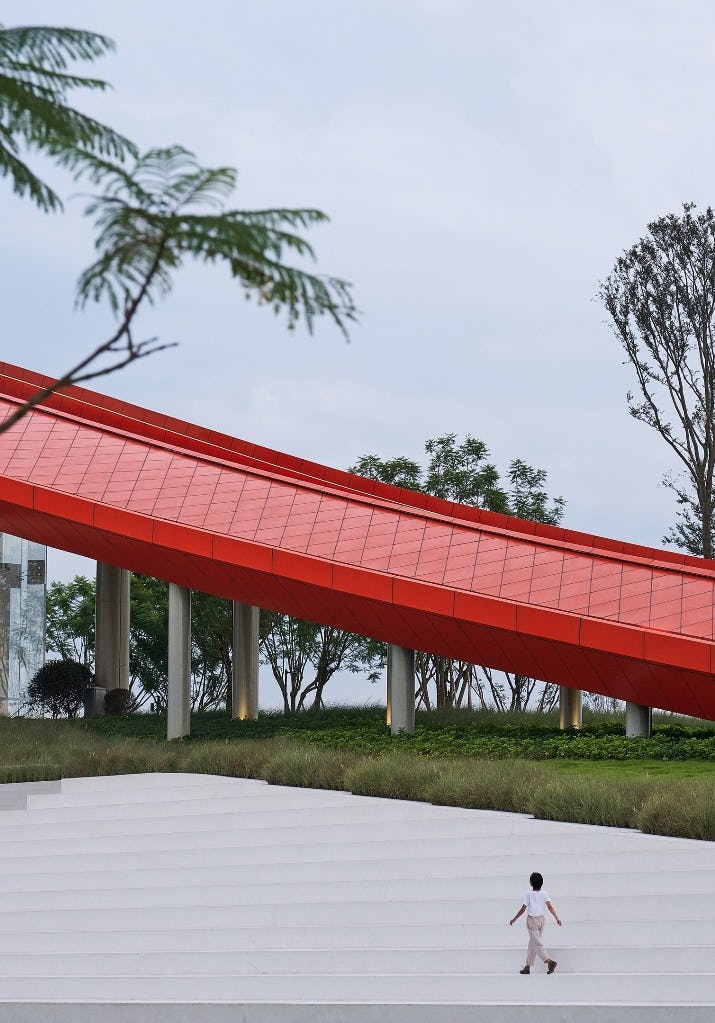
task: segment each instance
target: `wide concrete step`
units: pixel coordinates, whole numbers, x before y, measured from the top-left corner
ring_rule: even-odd
[[[345,801],[344,805],[267,806],[261,801],[249,800],[248,805],[239,795],[222,798],[201,798],[163,803],[159,806],[143,803],[128,803],[105,806],[60,806],[51,808],[8,811],[3,814],[0,843],[13,840],[13,828],[20,828],[30,837],[46,838],[67,833],[70,828],[80,829],[89,823],[94,833],[116,833],[125,827],[132,831],[155,828],[176,829],[178,824],[190,820],[198,827],[208,824],[235,828],[249,822],[252,829],[290,827],[295,822],[307,827],[338,824],[361,825],[383,821],[388,828],[406,821],[429,826],[435,820],[447,821],[450,828],[458,824],[459,815],[450,814],[449,808],[425,808],[420,805],[394,801],[383,801],[361,804]],[[475,822],[462,810],[462,821],[469,833],[473,833]]]
[[[250,786],[242,786],[238,789],[211,781],[201,785],[166,787],[161,788],[161,806],[166,807],[169,803],[208,799],[213,800],[229,799],[239,802],[248,809],[255,806],[264,805],[272,809],[309,806],[324,808],[335,805],[350,805],[352,798],[349,792],[293,788],[283,788],[278,798],[272,799],[268,796],[269,786],[264,781],[252,782]],[[27,808],[35,813],[44,809],[55,809],[60,806],[69,813],[74,808],[120,807],[124,805],[132,807],[147,805],[156,808],[156,792],[150,788],[141,788],[127,792],[111,790],[93,791],[68,789],[66,780],[62,789],[61,805],[54,793],[38,794],[26,794]]]
[[[96,793],[137,791],[147,789],[157,794],[165,790],[182,786],[193,787],[201,785],[224,785],[228,788],[235,787],[247,788],[267,784],[259,780],[227,777],[223,775],[198,774],[186,772],[173,772],[157,773],[148,772],[117,775],[97,775],[62,779],[62,792],[92,791]]]
[[[18,842],[52,842],[56,851],[63,851],[63,844],[69,839],[75,848],[85,840],[96,842],[106,838],[126,844],[137,837],[143,842],[154,836],[174,836],[183,843],[198,834],[211,835],[205,840],[208,845],[228,840],[244,845],[339,843],[407,841],[465,842],[465,850],[479,844],[482,853],[495,853],[504,848],[505,839],[528,836],[535,856],[561,851],[613,849],[615,844],[625,851],[638,846],[626,830],[609,836],[597,830],[576,827],[572,832],[559,825],[547,832],[539,831],[528,818],[505,821],[499,828],[486,828],[481,817],[469,817],[469,811],[438,808],[429,817],[405,803],[378,804],[371,808],[359,801],[351,808],[334,807],[322,813],[310,810],[272,813],[165,814],[160,805],[153,816],[119,820],[88,817],[82,821],[61,819],[53,823],[33,823],[31,813],[11,811],[3,817],[0,832],[0,856],[13,855]],[[6,822],[5,816],[17,818]]]
[[[551,978],[543,972],[524,978],[514,975],[371,975],[296,975],[288,972],[269,976],[213,976],[209,987],[204,976],[170,977],[171,1001],[252,1002],[365,1003],[434,1001],[472,1004],[476,1002],[505,1001],[526,1006],[557,997],[560,1003],[583,1004],[630,1001],[640,997],[646,975],[650,997],[656,1005],[710,1004],[715,996],[715,985],[712,976],[693,974],[688,977],[686,991],[682,974],[557,974]],[[126,1002],[166,1000],[167,978],[139,977],[84,977],[59,977],[5,978],[3,985],[3,1001],[32,1000],[62,1001],[67,1000]]]
[[[162,889],[170,900],[178,888],[191,903],[209,899],[213,892],[227,903],[256,904],[373,901],[389,900],[427,902],[438,898],[447,900],[502,899],[510,904],[520,901],[517,893],[526,887],[525,870],[507,872],[503,863],[499,874],[476,870],[472,862],[470,873],[450,873],[450,861],[431,861],[429,886],[425,885],[423,872],[409,876],[385,869],[396,865],[392,862],[364,864],[351,862],[328,877],[321,864],[292,864],[288,876],[285,864],[207,867],[201,865],[180,869],[166,867],[148,877],[146,867],[92,870],[90,858],[86,870],[58,873],[25,873],[0,876],[1,909],[9,910],[20,904],[28,908],[60,905],[60,895],[73,905],[87,904],[102,905],[98,899],[116,892],[119,899],[145,900],[162,899]],[[656,872],[598,873],[599,856],[580,858],[589,876],[588,896],[592,898],[627,896],[661,897],[662,880]],[[668,880],[669,895],[710,896],[715,889],[715,864],[711,869],[677,872]],[[553,896],[554,903],[581,897],[584,883],[577,877],[569,876],[559,879],[559,896]]]
[[[466,810],[269,786],[262,782],[171,775],[70,780],[57,792],[8,793],[0,821],[0,1023],[171,1023],[184,1018],[194,1023],[449,1023],[513,1023],[524,1016],[553,1023],[628,1023],[624,1010],[647,1012],[632,1023],[662,1023],[656,1012],[668,1008],[667,1023],[712,1019],[715,1011],[715,858],[712,844],[644,836],[632,831],[535,821],[520,815]],[[552,978],[538,965],[531,977],[519,977],[528,938],[523,920],[509,928],[533,868],[542,870],[565,927],[547,919],[545,944],[560,966]],[[598,1006],[611,1014],[593,1016]]]
[[[209,907],[240,911],[244,922],[255,912],[281,912],[289,922],[309,905],[312,918],[318,923],[320,913],[334,914],[336,906],[345,906],[344,911],[351,914],[369,913],[375,921],[398,919],[418,905],[424,923],[429,923],[433,915],[448,914],[452,919],[470,921],[479,916],[487,922],[501,919],[521,905],[521,897],[512,895],[524,878],[504,880],[497,888],[490,878],[468,881],[432,880],[428,886],[418,880],[386,885],[382,882],[303,884],[298,875],[289,882],[267,885],[217,883],[154,886],[147,877],[140,886],[130,887],[113,880],[111,887],[66,890],[58,885],[53,890],[6,892],[0,905],[0,919],[5,920],[14,911],[53,913],[69,909],[74,910],[191,908],[199,911]],[[614,890],[603,884],[600,892],[589,885],[588,894],[583,894],[572,880],[569,892],[560,891],[559,902],[567,901],[569,918],[573,920],[594,919],[605,895],[620,902],[608,918],[615,920],[637,919],[650,913],[649,904],[656,898],[668,919],[686,919],[696,913],[703,896],[710,897],[713,877],[710,871],[706,877],[698,874],[689,887],[687,876],[679,879],[680,891],[660,892],[647,874],[648,884],[640,894],[623,882]]]
[[[289,965],[291,974],[345,975],[352,972],[365,975],[514,975],[523,965],[523,950],[505,946],[490,948],[427,949],[393,948],[388,951],[366,948],[291,950],[287,958],[285,950],[265,950],[163,951],[136,953],[63,952],[26,954],[5,952],[0,960],[0,978],[81,976],[86,974],[98,977],[164,977],[189,975],[211,977],[225,974],[238,977],[269,974],[283,970]],[[644,973],[711,973],[715,956],[715,945],[622,948],[584,947],[559,948],[556,952],[561,974]],[[543,968],[538,964],[535,974]]]
[[[255,882],[284,881],[298,871],[302,883],[313,881],[368,880],[455,877],[514,877],[516,882],[512,893],[517,899],[533,866],[533,856],[521,848],[500,854],[479,855],[480,843],[470,843],[473,855],[461,855],[461,844],[432,845],[392,842],[388,848],[378,841],[351,845],[324,844],[319,846],[239,847],[230,843],[212,848],[171,846],[160,849],[162,870],[153,872],[152,883],[159,885],[192,878],[200,879],[203,874],[230,879],[249,868]],[[111,883],[111,873],[146,874],[146,868],[131,861],[128,871],[126,851],[116,852],[116,846],[100,855],[82,848],[66,853],[47,853],[45,843],[31,844],[24,855],[3,856],[0,877],[0,891],[25,890],[29,884],[43,886],[42,877],[66,878],[69,885],[86,877],[88,887]],[[591,863],[583,851],[549,854],[547,877],[559,878],[559,893],[575,874],[574,885],[580,886],[578,872],[586,861],[596,871],[612,876],[614,891],[624,870],[624,862],[635,862],[638,872],[654,875],[653,885],[662,884],[657,875],[666,870],[671,877],[713,869],[712,847],[697,842],[696,848],[684,853],[678,849],[602,851],[593,854]]]
[[[278,828],[236,828],[233,824],[209,819],[194,823],[182,817],[167,821],[148,821],[131,828],[106,821],[85,829],[57,825],[57,832],[15,834],[12,840],[0,841],[0,856],[4,862],[9,858],[36,854],[45,855],[50,847],[57,856],[76,854],[78,850],[97,856],[108,854],[162,854],[171,850],[231,848],[260,850],[259,858],[267,862],[292,858],[301,846],[307,859],[354,858],[357,849],[373,843],[383,857],[399,859],[407,854],[427,857],[444,852],[446,845],[453,855],[498,855],[505,842],[504,838],[463,834],[454,825],[442,827],[439,821],[384,824],[301,826]],[[551,853],[567,851],[588,854],[597,852],[603,847],[598,836],[579,833],[571,836],[556,834],[544,835],[535,830],[527,839],[532,862],[548,863]],[[609,849],[620,848],[625,853],[633,849],[629,841],[614,837]]]
[[[335,920],[324,924],[290,924],[267,919],[262,923],[245,923],[235,918],[230,925],[213,919],[210,927],[191,917],[197,914],[178,914],[170,926],[167,920],[153,923],[156,914],[146,915],[134,912],[134,927],[126,917],[122,920],[114,913],[104,913],[104,928],[98,919],[88,921],[86,914],[65,914],[44,927],[40,914],[30,913],[22,920],[1,921],[0,950],[19,951],[106,951],[114,948],[118,951],[208,948],[264,949],[269,948],[301,949],[320,948],[386,948],[398,947],[423,948],[499,947],[510,939],[519,950],[527,945],[525,928],[511,928],[515,936],[508,940],[508,922],[490,923],[451,921],[447,923],[362,923]],[[589,947],[610,939],[614,947],[633,947],[654,944],[653,920],[629,921],[628,926],[596,920],[570,923],[564,928],[548,927],[544,941],[558,947]],[[712,931],[701,919],[673,920],[668,927],[668,945],[708,945],[712,939]]]

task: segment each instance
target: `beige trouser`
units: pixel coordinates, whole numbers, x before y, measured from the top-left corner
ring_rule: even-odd
[[[542,936],[545,924],[545,920],[544,916],[527,916],[526,924],[529,935],[529,941],[526,960],[527,965],[533,966],[537,956],[544,962],[549,961],[549,955],[542,943]]]

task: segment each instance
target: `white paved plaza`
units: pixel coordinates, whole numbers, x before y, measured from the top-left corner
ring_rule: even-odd
[[[5,1023],[339,1023],[445,1023],[533,1021],[711,1021],[715,1016],[715,845],[647,836],[628,831],[539,821],[520,816],[353,796],[346,793],[276,787],[250,780],[174,774],[75,779],[38,786],[0,786],[0,1019]],[[532,869],[542,872],[565,927],[547,924],[546,943],[559,965],[552,977],[538,964],[531,976],[519,976],[527,940],[523,919],[509,927]]]

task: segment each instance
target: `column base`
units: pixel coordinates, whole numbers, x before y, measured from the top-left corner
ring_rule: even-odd
[[[106,688],[99,686],[88,687],[83,700],[84,717],[95,717],[104,716],[105,712],[105,704]]]
[[[564,686],[560,686],[560,722],[559,726],[561,730],[580,729],[582,725],[582,691]]]

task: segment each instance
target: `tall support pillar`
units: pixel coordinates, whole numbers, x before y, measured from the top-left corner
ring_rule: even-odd
[[[560,730],[575,729],[580,729],[582,722],[582,690],[574,689],[562,685],[560,688]]]
[[[257,720],[259,710],[259,640],[260,608],[233,601],[233,648],[232,671],[232,701],[231,714],[233,718]]]
[[[130,614],[130,590],[131,572],[115,566],[98,561],[96,583],[96,605],[95,674],[97,686],[108,691],[116,688],[129,689],[129,636]]]
[[[415,671],[413,650],[390,644],[388,648],[387,667],[387,721],[393,735],[403,732],[413,734],[415,730]]]
[[[190,734],[191,666],[191,590],[170,582],[169,587],[168,618],[168,681],[167,704],[167,738],[172,739],[184,737]]]
[[[630,737],[650,737],[652,733],[652,708],[628,702],[626,704],[626,735]]]

